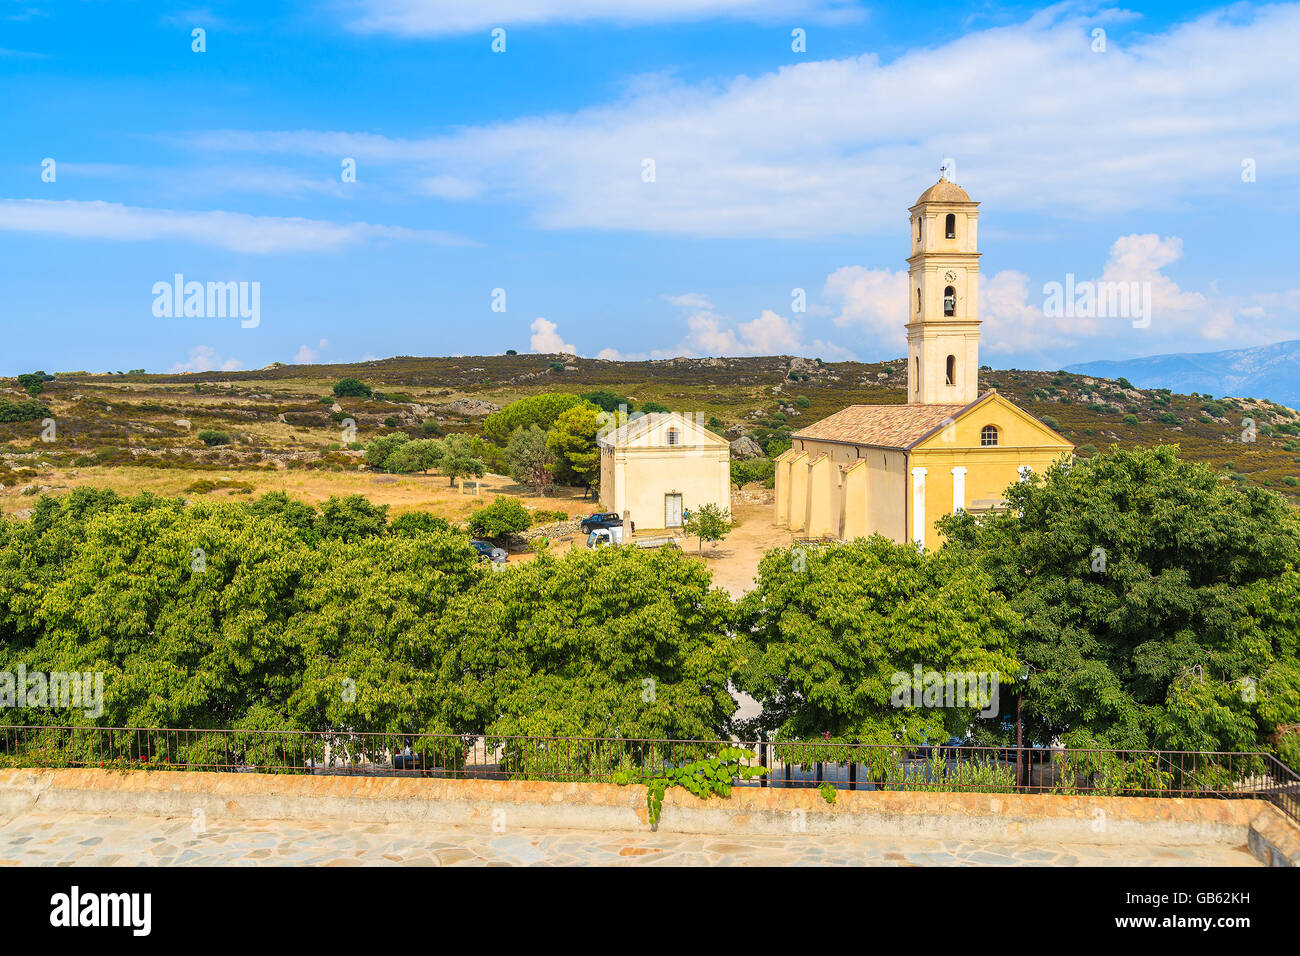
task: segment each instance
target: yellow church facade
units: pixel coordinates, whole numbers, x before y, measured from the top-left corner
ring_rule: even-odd
[[[1004,508],[1004,489],[1030,472],[1044,470],[1074,447],[1069,441],[993,390],[978,395],[978,295],[977,206],[961,188],[942,177],[911,208],[911,251],[909,259],[908,396],[907,404],[850,406],[792,435],[792,447],[776,459],[775,522],[799,536],[847,540],[878,533],[899,542],[910,540],[933,550],[942,543],[934,522],[956,511],[982,513]]]

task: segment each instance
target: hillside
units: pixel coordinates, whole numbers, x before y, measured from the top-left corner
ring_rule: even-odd
[[[903,403],[906,378],[903,359],[882,363],[828,362],[783,356],[620,362],[531,354],[527,355],[429,358],[400,357],[350,365],[278,366],[257,370],[178,375],[58,373],[31,397],[12,379],[0,380],[0,410],[26,407],[25,421],[0,421],[0,504],[7,513],[26,511],[36,491],[85,484],[146,487],[166,493],[186,492],[204,478],[245,479],[264,473],[309,472],[328,487],[328,475],[359,471],[360,451],[345,446],[342,420],[354,419],[358,444],[394,427],[429,434],[481,430],[481,419],[494,407],[537,392],[609,390],[641,405],[652,400],[680,412],[698,412],[731,439],[746,434],[775,449],[788,433],[852,403]],[[1300,414],[1273,402],[1136,388],[1120,381],[1072,373],[983,368],[980,389],[994,388],[1057,428],[1086,455],[1108,446],[1179,444],[1187,458],[1208,463],[1238,481],[1266,486],[1295,498],[1300,470]],[[333,399],[331,386],[344,376],[362,379],[377,391],[369,400]],[[198,436],[203,429],[227,432],[231,442],[210,448]],[[55,422],[53,441],[41,441],[46,409]],[[1254,442],[1242,441],[1245,417],[1258,424]]]
[[[1206,353],[1185,353],[1162,355],[1119,361],[1098,361],[1068,366],[1067,371],[1090,376],[1117,379],[1122,377],[1143,388],[1167,388],[1178,392],[1261,396],[1291,407],[1300,407],[1300,339],[1258,347]]]

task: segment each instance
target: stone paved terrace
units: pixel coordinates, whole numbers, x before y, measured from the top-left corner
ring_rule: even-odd
[[[416,865],[876,865],[887,866],[956,865],[1260,866],[1244,846],[1138,846],[1073,844],[1045,845],[881,838],[853,840],[808,834],[751,837],[535,829],[498,833],[479,828],[329,821],[306,823],[255,820],[211,822],[198,834],[190,818],[81,813],[36,814],[0,821],[0,865],[134,866],[139,865]]]

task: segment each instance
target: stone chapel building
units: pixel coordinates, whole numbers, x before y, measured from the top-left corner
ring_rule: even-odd
[[[776,524],[805,537],[847,539],[878,533],[900,542],[910,539],[933,550],[942,542],[933,525],[942,515],[959,511],[981,513],[1005,507],[1002,491],[1028,471],[1043,469],[1074,448],[1070,442],[993,390],[978,395],[979,359],[977,206],[963,189],[942,177],[911,206],[907,404],[850,406],[793,434],[792,447],[776,459]]]

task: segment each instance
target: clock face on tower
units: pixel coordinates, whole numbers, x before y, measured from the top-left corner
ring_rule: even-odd
[[[952,271],[947,271],[944,276],[946,282],[955,282],[958,277],[956,273]]]

